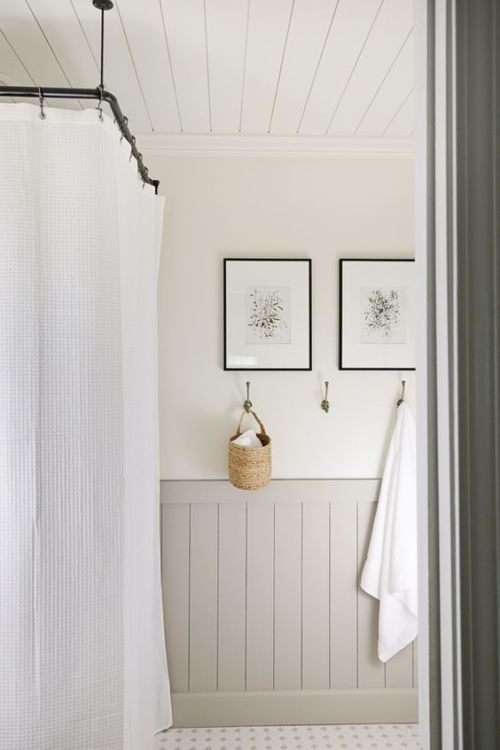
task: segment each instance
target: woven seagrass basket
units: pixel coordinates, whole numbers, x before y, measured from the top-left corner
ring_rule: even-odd
[[[241,415],[236,434],[230,438],[228,450],[228,466],[229,478],[232,484],[239,489],[252,490],[260,489],[268,484],[271,478],[272,463],[271,458],[271,438],[267,435],[264,425],[254,411],[250,411],[252,415],[258,423],[260,430],[257,434],[263,447],[248,447],[236,445],[232,442],[241,435],[241,428],[245,412]]]

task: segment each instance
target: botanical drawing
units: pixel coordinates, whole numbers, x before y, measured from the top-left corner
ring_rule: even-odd
[[[387,292],[381,289],[372,289],[368,296],[368,301],[364,311],[365,322],[368,329],[373,332],[379,332],[386,337],[389,337],[399,322],[401,317],[399,293],[396,289],[389,289]]]
[[[255,286],[247,288],[246,299],[246,334],[245,338],[247,343],[268,343],[272,344],[285,343],[290,343],[290,289],[286,287],[259,287]]]
[[[405,339],[403,322],[404,306],[404,289],[398,288],[366,288],[362,289],[362,342],[367,343],[403,343]]]

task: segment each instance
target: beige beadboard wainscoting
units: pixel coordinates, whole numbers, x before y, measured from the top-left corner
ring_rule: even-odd
[[[377,659],[377,625],[378,603],[359,589],[359,578],[366,554],[380,483],[378,479],[276,480],[262,490],[247,493],[236,489],[226,481],[162,481],[162,563],[167,647],[172,688],[175,726],[207,726],[247,724],[409,722],[417,721],[416,648],[411,645],[384,666]]]

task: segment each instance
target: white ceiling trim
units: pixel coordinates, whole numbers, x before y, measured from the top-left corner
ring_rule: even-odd
[[[412,156],[415,150],[414,139],[409,137],[347,137],[281,136],[265,135],[259,136],[203,134],[196,135],[182,134],[137,133],[137,143],[142,152],[188,155],[243,155],[268,156]]]

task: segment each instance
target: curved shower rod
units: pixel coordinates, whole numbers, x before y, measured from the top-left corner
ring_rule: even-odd
[[[100,75],[100,84],[95,88],[71,88],[49,87],[0,86],[0,97],[26,97],[39,99],[43,114],[43,100],[48,98],[61,99],[90,99],[108,103],[111,109],[116,123],[120,130],[123,137],[127,140],[131,147],[131,153],[136,160],[139,173],[144,183],[154,186],[156,195],[158,193],[159,181],[150,178],[141,153],[137,149],[135,136],[130,131],[128,125],[128,119],[123,113],[116,96],[105,88],[104,83],[104,24],[105,12],[113,8],[113,0],[93,0],[93,6],[101,12]]]
[[[41,99],[90,99],[107,102],[111,109],[114,119],[122,134],[130,145],[132,154],[136,159],[139,173],[144,182],[153,186],[158,193],[159,180],[155,180],[149,177],[147,168],[144,163],[143,158],[136,145],[136,139],[128,128],[128,119],[123,113],[115,95],[109,91],[99,86],[95,88],[69,88],[47,87],[0,86],[0,97],[24,97]]]

